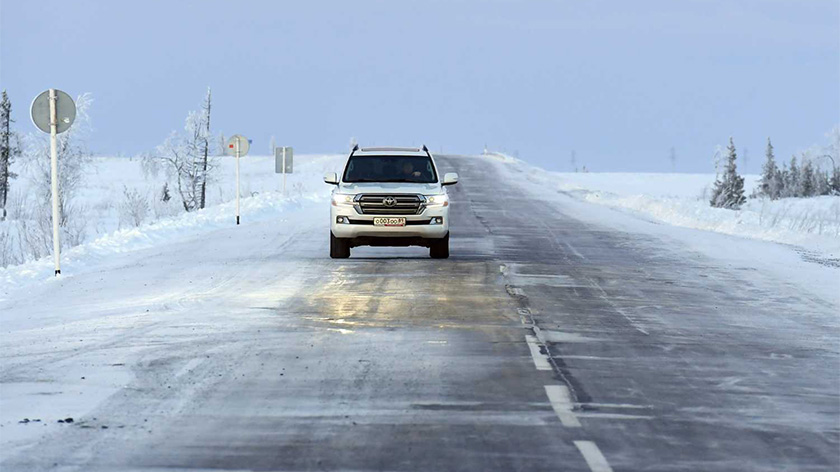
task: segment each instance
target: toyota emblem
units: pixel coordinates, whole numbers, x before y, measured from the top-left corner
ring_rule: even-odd
[[[397,202],[395,198],[391,196],[390,196],[383,198],[382,202],[384,206],[391,207],[395,206]]]

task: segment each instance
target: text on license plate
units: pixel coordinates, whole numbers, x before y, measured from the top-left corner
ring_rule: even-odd
[[[373,221],[374,226],[405,226],[406,220],[405,218],[379,217],[381,218],[374,218]]]

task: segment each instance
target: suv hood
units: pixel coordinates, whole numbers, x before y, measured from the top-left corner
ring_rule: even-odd
[[[413,194],[436,195],[443,193],[442,186],[438,183],[429,184],[411,183],[387,183],[365,182],[363,183],[341,183],[339,186],[339,193],[374,193]]]

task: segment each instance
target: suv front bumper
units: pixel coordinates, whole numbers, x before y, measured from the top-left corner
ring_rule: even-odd
[[[331,206],[331,230],[335,237],[340,238],[410,238],[439,239],[445,237],[449,230],[449,207],[428,207],[420,215],[365,215],[357,213],[353,207],[345,207]],[[373,219],[381,217],[397,217],[406,219],[406,226],[373,226]],[[338,216],[343,216],[348,223],[337,223]],[[430,223],[437,218],[442,218],[442,224],[434,224]]]

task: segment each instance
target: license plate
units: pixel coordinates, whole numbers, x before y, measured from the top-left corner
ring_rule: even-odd
[[[374,218],[373,221],[374,226],[405,226],[406,220],[405,218],[400,218],[383,217],[379,218]]]

